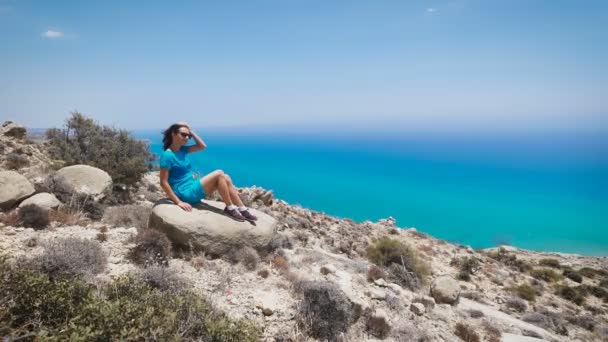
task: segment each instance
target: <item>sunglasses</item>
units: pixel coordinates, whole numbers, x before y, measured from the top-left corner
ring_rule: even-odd
[[[188,139],[192,137],[192,135],[187,133],[179,132],[180,135],[185,138],[189,138]]]

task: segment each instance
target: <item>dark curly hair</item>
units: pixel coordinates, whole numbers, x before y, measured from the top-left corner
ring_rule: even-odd
[[[183,127],[187,127],[187,126],[179,124],[172,124],[169,128],[162,132],[163,136],[163,151],[170,147],[172,143],[172,138],[173,134],[177,134],[179,131],[179,129]]]

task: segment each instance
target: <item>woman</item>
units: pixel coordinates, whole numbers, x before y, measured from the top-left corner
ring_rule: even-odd
[[[163,152],[160,159],[160,182],[161,186],[170,199],[185,211],[192,211],[192,204],[200,203],[207,193],[211,193],[217,189],[226,205],[224,211],[227,215],[240,222],[247,220],[252,221],[258,220],[242,202],[229,176],[221,170],[214,171],[201,178],[194,174],[190,163],[186,155],[192,153],[204,150],[207,146],[185,121],[172,125],[163,132]],[[185,146],[191,137],[195,140],[197,145]]]

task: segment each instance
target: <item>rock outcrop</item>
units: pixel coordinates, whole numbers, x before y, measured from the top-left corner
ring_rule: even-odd
[[[34,194],[35,190],[32,184],[23,176],[17,172],[13,171],[0,171],[0,209],[4,210],[8,210],[20,201]]]
[[[6,121],[2,126],[0,129],[0,134],[5,136],[14,138],[18,139],[22,139],[25,138],[26,134],[27,133],[26,128],[11,121]]]
[[[40,193],[28,198],[20,203],[18,207],[22,207],[28,205],[35,205],[43,209],[47,210],[54,209],[60,206],[61,202],[52,194],[48,193]]]
[[[195,206],[191,212],[186,212],[176,205],[165,201],[158,203],[153,209],[149,222],[149,227],[163,231],[174,244],[187,246],[191,244],[193,248],[201,249],[210,254],[221,255],[236,247],[248,246],[257,249],[267,246],[275,232],[277,224],[275,219],[264,213],[253,210],[258,219],[254,225],[249,222],[238,222],[223,214],[224,203],[206,200],[203,205]]]

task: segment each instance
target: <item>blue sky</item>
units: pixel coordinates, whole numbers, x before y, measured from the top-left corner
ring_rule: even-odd
[[[414,131],[537,131],[608,132],[608,1],[527,0],[491,1],[329,1],[301,0],[225,1],[48,1],[0,0],[0,119],[14,119],[31,127],[59,126],[74,108],[104,123],[131,129],[161,128],[176,120],[186,120],[198,127],[239,127],[246,129],[261,127],[324,127]]]

